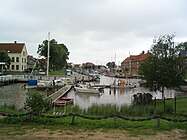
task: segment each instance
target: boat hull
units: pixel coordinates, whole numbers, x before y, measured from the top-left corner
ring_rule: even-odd
[[[97,89],[93,88],[85,88],[75,87],[75,91],[78,93],[86,93],[99,94],[101,92]]]

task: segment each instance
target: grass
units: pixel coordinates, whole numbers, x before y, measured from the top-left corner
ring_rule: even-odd
[[[9,105],[5,104],[1,106],[0,107],[0,112],[13,113],[17,114],[21,114],[24,113],[24,110],[22,109],[17,110],[15,106],[16,105]]]
[[[62,75],[62,76],[66,75],[66,71],[65,70],[61,70],[59,71],[51,71],[50,70],[49,75]]]
[[[75,122],[72,126],[72,118],[71,116],[63,118],[59,118],[33,117],[31,123],[26,115],[22,117],[7,117],[0,119],[0,135],[7,134],[15,134],[17,133],[21,135],[25,133],[25,129],[31,129],[33,128],[43,130],[41,129],[58,130],[70,130],[74,131],[80,129],[84,131],[89,130],[103,129],[105,131],[112,129],[118,129],[128,131],[129,134],[133,136],[144,135],[152,135],[158,132],[166,131],[170,131],[176,129],[180,129],[184,130],[187,135],[187,122],[183,122],[183,123],[167,121],[161,119],[160,123],[160,127],[157,127],[157,120],[153,119],[149,121],[129,121],[118,118],[117,119],[111,118],[99,120],[92,120],[86,119],[79,117],[75,117]],[[66,106],[66,114],[73,113],[83,114],[85,116],[102,116],[114,114],[117,114],[131,118],[143,118],[155,115],[160,114],[166,117],[176,119],[186,119],[186,117],[176,116],[174,114],[174,99],[167,99],[166,102],[166,107],[165,112],[163,106],[163,100],[157,100],[156,105],[156,109],[154,109],[154,104],[143,106],[123,106],[119,108],[118,106],[109,104],[105,105],[97,105],[95,104],[86,110],[82,109],[78,105],[72,106]],[[177,98],[177,114],[187,115],[187,98]],[[14,106],[7,107],[9,106],[5,105],[0,108],[0,111],[3,112],[20,113]],[[63,107],[59,107],[54,111],[63,113],[65,108]],[[52,108],[45,114],[52,115],[53,111]],[[14,129],[14,133],[10,132]]]
[[[162,115],[173,116],[175,112],[174,111],[174,99],[167,99],[165,102],[165,110],[164,108],[164,104],[163,100],[156,100],[156,108],[154,105],[154,101],[152,104],[148,105],[141,105],[127,106],[125,105],[120,107],[115,105],[107,104],[100,105],[94,104],[86,110],[85,109],[81,109],[78,105],[72,106],[67,106],[66,109],[63,107],[61,107],[55,108],[56,113],[57,112],[64,113],[64,110],[66,110],[65,114],[74,113],[83,114],[89,116],[104,116],[114,114],[118,114],[122,116],[131,117],[148,117],[156,115]],[[179,98],[177,99],[176,114],[187,115],[187,97],[182,97],[184,98]],[[54,110],[52,108],[48,113],[48,114],[52,114]]]
[[[125,121],[121,119],[117,119],[115,124],[113,118],[106,119],[102,120],[89,120],[78,117],[75,118],[75,124],[71,126],[72,117],[61,118],[55,119],[45,118],[41,118],[35,117],[32,122],[28,122],[28,121],[25,117],[19,118],[21,117],[14,117],[14,123],[10,121],[12,120],[7,118],[0,120],[0,125],[1,129],[0,131],[0,135],[3,133],[11,133],[13,128],[15,132],[15,133],[20,132],[20,134],[23,134],[25,129],[31,129],[35,128],[36,132],[38,130],[46,129],[53,130],[72,130],[72,132],[75,130],[81,130],[85,131],[89,130],[91,131],[103,128],[104,132],[105,130],[116,129],[128,131],[129,134],[133,136],[144,135],[152,135],[158,132],[169,131],[176,129],[180,129],[184,130],[187,135],[187,122],[183,123],[178,123],[170,122],[163,120],[161,120],[160,125],[161,123],[160,127],[155,126],[157,121],[154,119],[149,121],[139,122]],[[3,130],[5,129],[6,131]]]

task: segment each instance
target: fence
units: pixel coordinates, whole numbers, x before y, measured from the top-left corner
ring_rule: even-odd
[[[151,117],[143,118],[131,118],[123,116],[117,114],[113,114],[100,117],[94,117],[90,116],[82,115],[75,113],[76,114],[70,113],[70,114],[54,115],[42,115],[39,117],[54,118],[59,118],[72,117],[71,125],[75,124],[75,118],[78,117],[85,119],[94,120],[99,120],[99,121],[104,119],[113,118],[114,118],[114,123],[116,126],[116,120],[117,118],[128,121],[136,122],[149,121],[153,119],[157,119],[157,127],[161,126],[160,125],[160,119],[172,122],[178,122],[182,123],[187,122],[187,119],[174,119],[165,117],[160,115],[156,115]],[[31,115],[31,114],[32,113],[20,114],[13,114],[0,112],[0,115],[10,117],[20,117],[24,116]],[[32,115],[36,115],[34,114],[32,114]],[[185,117],[187,116],[186,114]]]

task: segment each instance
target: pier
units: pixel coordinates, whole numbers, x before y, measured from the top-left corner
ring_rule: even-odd
[[[25,82],[25,84],[28,80],[28,77],[25,75],[2,75],[4,76],[0,76],[0,85],[6,85],[11,84],[17,82]]]
[[[60,89],[49,96],[47,98],[52,100],[52,104],[53,103],[59,98],[66,95],[71,89],[72,87],[72,85],[67,85],[64,87],[60,88]]]

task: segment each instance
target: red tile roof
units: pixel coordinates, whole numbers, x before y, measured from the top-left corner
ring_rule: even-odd
[[[0,43],[0,51],[4,50],[5,51],[11,53],[21,53],[23,49],[23,48],[25,45],[25,43]]]
[[[137,62],[146,60],[149,56],[149,55],[147,52],[146,54],[134,55],[130,55],[130,57],[128,57],[121,63],[127,63],[128,62],[129,64],[129,61],[133,62]]]

